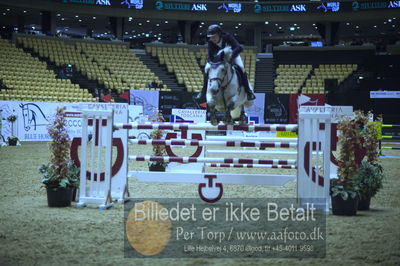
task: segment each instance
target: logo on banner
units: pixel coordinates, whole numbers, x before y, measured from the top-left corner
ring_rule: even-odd
[[[97,0],[96,3],[96,5],[106,5],[111,6],[111,4],[109,0]]]
[[[376,2],[365,2],[359,3],[358,1],[354,1],[353,3],[352,1],[352,10],[355,11],[364,10],[377,9],[396,8],[400,8],[400,1],[394,1],[382,2],[384,1]]]
[[[329,2],[325,3],[322,3],[319,7],[318,5],[317,9],[321,9],[324,10],[325,13],[329,11],[330,9],[333,12],[338,12],[340,9],[340,2]]]
[[[400,1],[390,1],[388,5],[388,8],[399,8],[400,6]]]
[[[95,2],[95,0],[63,0],[63,3],[72,3],[87,4],[94,4]]]
[[[269,119],[273,119],[278,122],[279,118],[280,119],[284,120],[287,119],[287,111],[285,107],[280,101],[279,96],[278,98],[277,96],[276,101],[271,104],[267,105],[266,109],[267,111],[268,116]]]
[[[121,5],[126,5],[129,7],[127,8],[135,7],[135,9],[142,9],[143,7],[143,0],[125,0],[121,2]]]
[[[220,9],[224,9],[227,14],[230,10],[234,12],[235,13],[240,13],[242,11],[242,7],[241,3],[228,3],[227,6],[224,2],[222,5],[217,8]]]
[[[299,96],[297,100],[298,106],[299,109],[300,107],[301,106],[306,104],[309,105],[318,105],[318,99],[317,99],[313,101],[310,99],[312,98],[305,95],[304,96],[303,94]]]
[[[279,12],[289,12],[290,10],[289,5],[269,5],[263,6],[259,4],[255,4],[253,8],[255,13],[262,13]]]
[[[180,122],[192,123],[195,121],[191,120],[186,120],[183,118],[177,115],[171,115],[170,118],[170,122]]]
[[[143,98],[136,95],[131,95],[131,104],[135,105],[139,105],[143,106],[143,110],[149,112],[153,112],[157,111],[157,107],[154,105],[147,103],[147,101]]]
[[[22,111],[24,126],[25,131],[29,131],[32,127],[34,131],[39,126],[47,126],[49,123],[43,112],[39,106],[33,103],[29,103],[25,104],[20,104],[19,106],[22,110]]]
[[[201,3],[188,4],[186,3],[164,3],[164,2],[160,0],[155,2],[155,9],[158,10],[178,10],[185,11],[183,10],[190,11],[207,11],[207,4]]]
[[[290,9],[290,12],[304,12],[308,11],[306,9],[306,5],[304,4],[298,4],[296,5],[292,5]]]
[[[355,1],[355,2],[352,3],[352,9],[353,11],[357,11],[361,8],[360,7],[359,3]]]
[[[260,124],[260,120],[258,116],[246,116],[246,123],[249,124]]]

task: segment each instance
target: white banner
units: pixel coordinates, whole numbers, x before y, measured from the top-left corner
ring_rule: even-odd
[[[143,114],[143,106],[139,105],[129,105],[128,108],[129,113],[128,122],[131,123],[133,122],[140,123],[148,122],[149,120],[148,116]],[[152,130],[129,130],[129,137],[132,137],[140,139],[149,139]]]
[[[400,91],[370,91],[370,98],[400,98]]]
[[[67,109],[74,109],[79,105],[76,103],[58,103],[36,102],[3,101],[0,101],[0,110],[3,110],[3,127],[1,132],[3,139],[7,139],[8,136],[14,135],[18,137],[20,141],[49,141],[50,139],[47,131],[47,127],[54,116],[56,112],[57,107],[67,107]],[[73,119],[67,117],[68,129],[72,134],[71,139],[75,136],[74,124],[79,127],[81,122],[72,121]],[[16,115],[17,119],[12,127],[12,124],[6,120],[12,114]]]
[[[353,106],[333,106],[326,104],[323,106],[302,106],[299,108],[299,112],[308,113],[316,113],[314,114],[329,112],[331,113],[331,121],[332,123],[336,123],[343,119],[344,118],[352,118],[354,117]]]
[[[124,120],[118,121],[120,117],[126,117],[127,108],[127,104],[107,103],[74,103],[34,102],[4,101],[0,101],[0,110],[2,110],[3,122],[2,130],[1,134],[3,141],[6,141],[8,136],[14,135],[18,137],[20,141],[50,141],[51,139],[48,134],[47,127],[51,122],[55,114],[58,107],[62,108],[66,106],[66,116],[68,133],[71,140],[76,137],[81,137],[81,123],[80,106],[81,104],[90,109],[103,109],[110,105],[115,110],[114,117],[116,122],[127,122]],[[13,126],[6,118],[13,114],[14,114],[18,117]]]
[[[159,103],[159,91],[137,90],[130,90],[130,104],[133,105],[138,105],[143,106],[143,114],[146,115],[153,115],[158,111]]]
[[[265,100],[265,93],[255,93],[256,97],[256,98],[253,104],[250,108],[245,107],[245,112],[248,119],[249,124],[251,122],[249,121],[254,121],[255,124],[264,124],[265,122],[264,118]]]

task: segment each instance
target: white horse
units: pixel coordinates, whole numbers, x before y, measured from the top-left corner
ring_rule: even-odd
[[[239,120],[240,125],[246,123],[246,118],[244,112],[244,106],[249,107],[253,104],[253,101],[248,101],[246,92],[242,85],[239,81],[239,77],[234,66],[230,62],[232,51],[230,47],[226,47],[218,53],[224,52],[224,57],[221,62],[209,62],[210,66],[208,73],[208,82],[206,100],[207,98],[207,103],[210,113],[210,120],[213,125],[217,125],[219,121],[216,116],[216,111],[225,112],[223,120],[224,124],[232,124],[234,120]]]

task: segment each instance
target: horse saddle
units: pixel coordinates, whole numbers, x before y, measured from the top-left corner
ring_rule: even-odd
[[[244,78],[244,74],[241,69],[241,68],[234,64],[232,66],[238,77],[239,84],[243,84]]]

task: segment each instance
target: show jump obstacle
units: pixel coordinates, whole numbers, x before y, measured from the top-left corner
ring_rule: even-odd
[[[392,142],[383,142],[381,141],[379,142],[380,154],[382,154],[382,150],[400,150],[400,146],[398,146],[400,143],[400,142],[395,142],[392,140],[400,140],[400,136],[383,135],[381,131],[381,139],[387,139],[391,141]],[[400,125],[390,124],[382,124],[381,128],[400,128]],[[396,146],[387,146],[389,145],[398,145]],[[383,144],[384,146],[381,145]]]
[[[329,194],[331,139],[331,109],[323,106],[300,107],[298,125],[221,125],[213,126],[208,123],[193,124],[187,123],[113,123],[113,110],[94,111],[90,110],[82,110],[82,131],[80,161],[81,172],[78,208],[91,203],[98,204],[102,210],[112,206],[112,200],[125,201],[129,195],[128,190],[128,177],[135,178],[143,182],[167,182],[190,183],[198,184],[198,192],[201,199],[211,203],[217,201],[223,196],[223,184],[282,186],[291,180],[297,180],[297,196],[300,205],[315,199],[315,206],[329,212]],[[297,148],[297,159],[259,159],[206,157],[204,150],[207,146],[236,147],[287,148]],[[298,137],[295,143],[291,140],[270,141],[266,140],[259,141],[231,140],[205,140],[205,131],[298,131]],[[204,172],[207,167],[255,168],[253,167],[297,169],[297,175],[277,174],[258,174],[220,173]],[[170,162],[178,166],[164,172],[137,171],[128,169],[127,160],[135,161]],[[140,140],[136,139],[130,140],[127,133],[120,134],[135,129],[162,129],[170,132],[165,139]],[[167,145],[168,156],[154,156],[140,154],[140,150],[137,146],[129,148],[127,144],[148,145]],[[176,146],[197,146],[197,150],[191,156],[185,157],[176,156],[172,150]],[[113,164],[112,146],[117,148],[116,157]],[[91,131],[93,138],[89,143],[88,136]],[[286,154],[282,151],[276,151],[275,155]],[[193,130],[203,134],[188,134]],[[128,148],[135,153],[128,155]],[[178,131],[182,134],[174,133]]]

